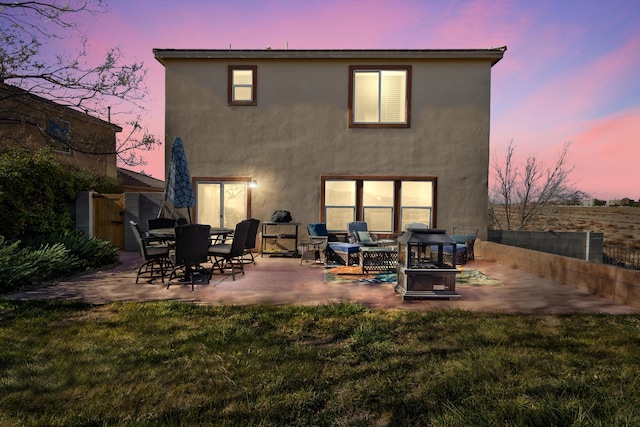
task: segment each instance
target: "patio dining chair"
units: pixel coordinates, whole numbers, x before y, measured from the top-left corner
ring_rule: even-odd
[[[244,276],[244,263],[242,259],[244,254],[247,237],[251,223],[248,219],[236,224],[231,243],[220,243],[212,245],[208,248],[208,255],[212,260],[213,264],[210,275],[213,274],[214,269],[218,269],[220,273],[224,274],[225,269],[229,269],[233,279],[235,282],[235,276],[236,270],[240,270]]]
[[[142,236],[138,225],[135,221],[130,221],[130,225],[139,248],[140,256],[143,258],[144,262],[139,268],[136,279],[136,284],[141,277],[151,284],[156,278],[160,278],[164,284],[164,278],[168,271],[172,267],[172,263],[169,257],[169,249],[168,245],[160,243],[161,239],[150,237],[146,237]]]
[[[176,224],[176,220],[173,218],[164,218],[160,217],[162,218],[156,218],[148,219],[147,224],[148,222],[148,229],[150,230],[154,229],[169,228],[174,228]]]
[[[208,253],[210,234],[210,226],[202,224],[189,224],[175,227],[175,253],[173,256],[173,269],[168,280],[167,290],[171,284],[182,283],[190,283],[193,291],[196,278],[202,279],[206,279],[206,283],[209,283],[210,273],[202,264],[208,262]]]
[[[255,258],[252,249],[255,249],[256,245],[256,241],[260,220],[253,218],[247,220],[250,224],[247,235],[244,249],[243,253],[242,262],[246,264],[256,264]]]
[[[148,219],[147,223],[148,227],[147,229],[150,230],[168,229],[169,228],[173,229],[176,224],[176,220],[172,218],[166,218],[162,217],[160,218],[156,218]],[[158,243],[167,244],[168,242],[159,240]],[[148,230],[146,235],[151,238],[151,235]]]

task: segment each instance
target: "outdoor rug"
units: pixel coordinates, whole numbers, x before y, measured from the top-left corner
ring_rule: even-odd
[[[397,277],[396,272],[386,272],[362,274],[360,266],[329,266],[325,269],[324,278],[324,282],[361,283],[375,284],[390,283],[396,283]],[[502,286],[503,284],[497,280],[490,277],[477,270],[464,267],[460,267],[461,273],[456,276],[456,284],[468,286]]]
[[[386,283],[395,283],[397,279],[397,276],[395,272],[386,272],[362,274],[360,266],[329,266],[325,269],[324,282],[361,283],[377,284]]]

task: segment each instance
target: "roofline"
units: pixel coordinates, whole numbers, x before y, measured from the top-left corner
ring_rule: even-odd
[[[492,66],[501,60],[508,47],[503,47],[484,49],[407,49],[385,50],[355,50],[351,49],[339,50],[300,50],[278,49],[247,50],[203,49],[166,49],[154,48],[153,52],[156,59],[164,66],[167,59],[358,59],[444,59],[490,59]]]
[[[19,87],[5,83],[0,83],[0,87],[3,87],[12,92],[17,96],[23,96],[30,97],[35,100],[49,106],[51,108],[63,109],[68,114],[74,115],[80,120],[87,122],[93,122],[102,126],[110,128],[116,133],[122,132],[123,128],[116,124],[91,115],[87,113],[78,110],[66,105],[60,104],[54,101],[30,92],[29,91]]]

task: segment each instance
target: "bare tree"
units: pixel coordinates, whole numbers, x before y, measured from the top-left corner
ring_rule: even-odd
[[[159,142],[156,137],[145,132],[139,123],[147,90],[145,84],[146,70],[143,63],[134,62],[126,64],[119,48],[115,46],[106,52],[103,60],[96,64],[90,64],[87,52],[87,38],[77,25],[78,20],[107,12],[103,0],[50,0],[46,1],[0,1],[0,82],[19,87],[27,92],[108,121],[115,115],[130,117],[121,126],[128,130],[120,138],[113,153],[97,152],[95,147],[69,140],[65,143],[72,149],[87,154],[116,154],[125,164],[132,165],[144,164],[144,160],[137,154],[137,150],[152,150]],[[32,126],[36,121],[7,109],[0,109],[0,120],[4,123],[20,123]],[[69,38],[79,40],[79,49],[74,52],[56,52],[54,42]],[[16,96],[14,91],[4,90],[0,92],[0,100]],[[47,133],[47,129],[38,129],[43,133]],[[52,138],[56,135],[46,135]]]
[[[569,141],[565,143],[553,167],[547,168],[534,156],[528,157],[522,171],[515,164],[513,156],[515,149],[513,139],[507,147],[504,163],[500,162],[495,155],[492,164],[495,175],[494,185],[490,192],[490,201],[489,214],[497,229],[510,230],[522,230],[541,220],[550,220],[554,215],[554,209],[549,209],[564,203],[573,203],[589,196],[584,192],[576,189],[568,177],[574,168],[567,165],[567,156],[570,145]]]

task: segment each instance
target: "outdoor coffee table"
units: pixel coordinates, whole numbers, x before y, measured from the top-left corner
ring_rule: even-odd
[[[388,247],[360,247],[359,252],[359,262],[363,275],[369,272],[390,271],[396,271],[397,253],[395,249]]]

